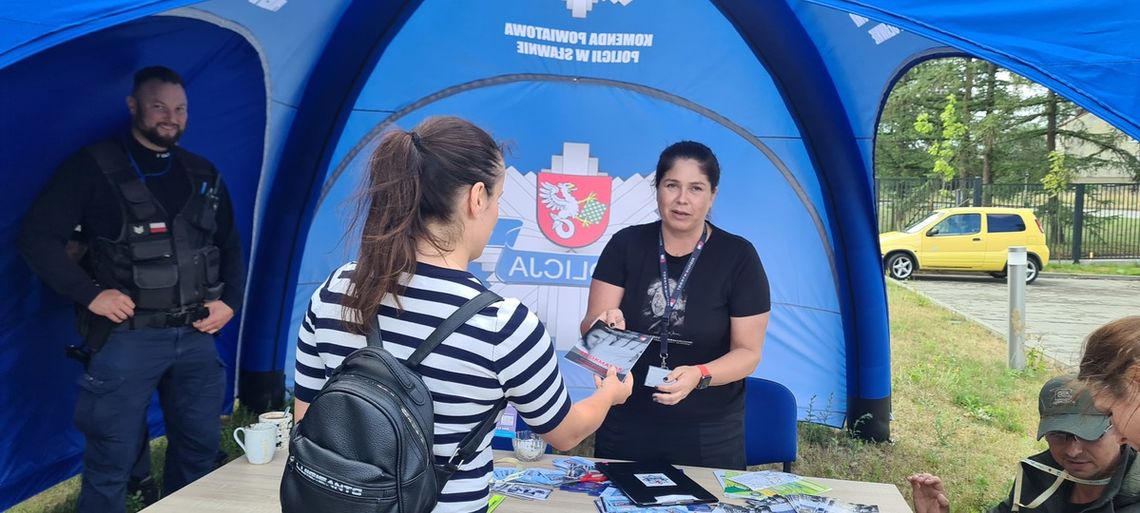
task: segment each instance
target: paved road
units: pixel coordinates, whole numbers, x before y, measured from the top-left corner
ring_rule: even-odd
[[[1076,368],[1084,338],[1098,327],[1111,320],[1129,315],[1140,315],[1140,281],[1104,280],[1061,278],[1043,275],[1027,289],[1027,345],[1043,348],[1044,353],[1062,364]],[[911,280],[907,284],[928,297],[981,323],[1004,338],[1008,332],[1008,288],[1006,282],[984,276],[924,275]]]

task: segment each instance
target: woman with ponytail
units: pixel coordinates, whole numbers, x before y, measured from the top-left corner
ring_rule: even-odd
[[[392,131],[385,134],[371,159],[354,222],[362,227],[358,260],[338,268],[312,296],[297,339],[294,415],[299,422],[326,379],[348,354],[366,345],[366,333],[377,326],[385,349],[398,358],[407,359],[423,339],[467,301],[487,289],[467,270],[469,263],[480,256],[496,224],[504,177],[503,151],[485,131],[467,121],[452,117],[428,118],[409,132]],[[435,412],[434,452],[437,458],[452,456],[460,439],[489,415],[496,401],[505,397],[518,411],[525,422],[558,450],[569,450],[598,428],[611,406],[623,403],[632,391],[632,379],[619,380],[612,369],[605,379],[596,379],[597,391],[581,402],[572,404],[558,369],[554,349],[545,327],[518,299],[508,298],[486,307],[443,341],[417,368],[432,393]],[[446,483],[434,512],[485,512],[493,463],[488,439],[477,458],[462,467]],[[367,426],[359,426],[361,436],[368,436]]]

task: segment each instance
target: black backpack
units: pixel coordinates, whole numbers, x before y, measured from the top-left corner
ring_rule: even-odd
[[[494,427],[506,400],[502,399],[493,407],[491,415],[463,439],[456,454],[444,465],[436,465],[433,453],[433,405],[430,392],[414,368],[450,334],[485,307],[502,299],[491,291],[485,291],[466,303],[447,319],[403,362],[382,348],[377,326],[368,335],[368,346],[352,352],[333,373],[311,403],[302,421],[298,423],[291,436],[288,459],[281,482],[280,497],[283,513],[329,513],[362,512],[421,513],[433,510],[445,483],[461,464],[471,461],[478,453],[478,445]]]

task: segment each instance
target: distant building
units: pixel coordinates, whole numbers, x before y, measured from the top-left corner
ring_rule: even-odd
[[[1080,114],[1063,122],[1063,126],[1070,130],[1077,131],[1086,131],[1099,134],[1112,133],[1119,135],[1124,139],[1120,146],[1140,159],[1140,142],[1123,134],[1117,129],[1098,117],[1082,109]],[[1112,183],[1133,182],[1135,178],[1131,171],[1119,162],[1119,157],[1103,154],[1106,159],[1112,161],[1095,169],[1082,170],[1072,183]],[[1097,146],[1082,140],[1060,137],[1057,143],[1066,154],[1088,156],[1099,150]]]

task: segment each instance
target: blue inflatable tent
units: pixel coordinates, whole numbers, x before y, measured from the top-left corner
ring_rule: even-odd
[[[622,227],[656,218],[648,179],[660,149],[681,138],[704,141],[716,151],[725,169],[712,220],[755,243],[770,277],[774,310],[758,375],[787,384],[797,396],[802,418],[837,426],[859,422],[863,435],[881,441],[889,436],[890,366],[886,301],[877,244],[871,165],[876,119],[892,83],[913,64],[932,57],[965,54],[985,58],[1048,86],[1135,137],[1140,137],[1140,16],[1127,0],[1037,2],[821,0],[495,0],[474,1],[122,0],[19,0],[0,3],[0,161],[9,199],[0,205],[0,275],[5,329],[0,335],[0,507],[5,508],[77,472],[83,441],[71,424],[79,365],[63,358],[63,347],[76,341],[70,305],[31,275],[12,244],[22,216],[53,170],[69,153],[87,143],[126,130],[125,98],[133,70],[152,63],[170,65],[186,77],[192,113],[184,145],[215,161],[232,191],[251,268],[243,317],[223,332],[218,344],[241,402],[259,409],[280,402],[291,380],[293,339],[308,296],[335,266],[353,257],[352,237],[343,235],[348,201],[369,153],[385,129],[407,129],[429,115],[462,115],[513,144],[500,222],[487,251],[471,268],[503,295],[518,296],[539,313],[562,350],[574,342],[593,263],[611,233]],[[608,206],[602,222],[567,235],[539,215],[538,183],[572,183]],[[571,383],[582,393],[591,383],[571,366],[563,366]],[[151,434],[162,433],[161,416],[152,407]]]

